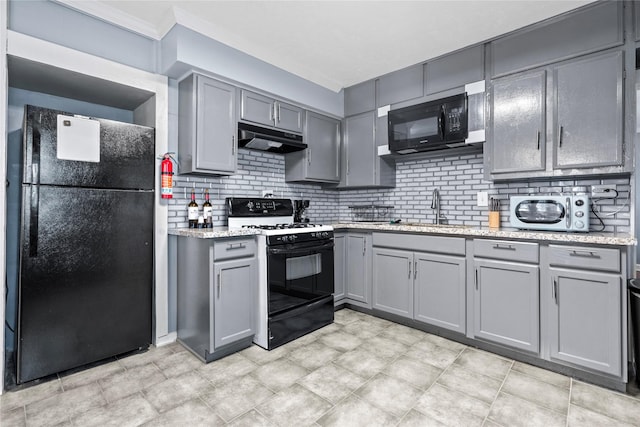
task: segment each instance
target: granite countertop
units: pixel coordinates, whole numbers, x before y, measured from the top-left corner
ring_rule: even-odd
[[[206,239],[234,237],[239,236],[250,236],[258,234],[261,230],[244,228],[245,229],[236,229],[230,230],[226,227],[216,227],[209,229],[200,229],[178,228],[169,229],[168,232],[169,235],[183,236]]]
[[[474,227],[458,225],[436,225],[425,223],[409,223],[391,224],[384,222],[350,222],[331,224],[336,231],[345,230],[388,231],[397,232],[418,233],[467,237],[476,237],[521,240],[527,240],[551,242],[590,244],[620,246],[628,246],[637,244],[636,238],[628,234],[596,233],[598,232],[577,233],[520,230],[513,228],[492,229],[485,227]],[[215,227],[211,229],[197,229],[179,228],[169,229],[168,234],[173,235],[207,239],[257,235],[261,231],[256,229],[238,229],[230,230],[226,227]]]
[[[476,237],[543,241],[550,242],[591,244],[622,246],[637,245],[636,237],[627,234],[620,234],[591,232],[590,233],[535,231],[521,230],[513,228],[492,229],[485,227],[474,227],[458,225],[438,225],[423,223],[409,223],[401,224],[353,222],[351,223],[337,223],[332,225],[336,231],[343,229],[356,229],[372,231],[388,231],[433,234],[453,235],[463,237]]]

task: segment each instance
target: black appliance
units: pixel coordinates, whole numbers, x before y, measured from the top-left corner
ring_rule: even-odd
[[[334,314],[334,252],[333,231],[323,231],[321,232],[299,233],[267,236],[268,319],[269,341],[269,350],[277,347],[333,322]]]
[[[388,116],[388,142],[390,151],[400,154],[407,154],[416,152],[437,150],[447,147],[464,146],[468,133],[468,114],[467,97],[466,93],[389,111]]]
[[[151,342],[152,328],[154,178],[155,153],[154,129],[114,121],[76,116],[65,112],[26,106],[23,133],[23,166],[21,244],[19,272],[17,349],[17,383],[22,383],[130,351],[147,348]]]
[[[242,122],[238,122],[238,144],[240,148],[252,149],[277,153],[288,153],[303,150],[307,148],[307,144],[304,143],[302,135],[275,129],[258,126]]]
[[[254,342],[262,347],[270,350],[333,322],[334,316],[334,239],[332,227],[304,222],[294,223],[294,205],[290,199],[252,198],[228,198],[227,202],[228,210],[228,224],[230,229],[245,227],[256,228],[261,232],[257,235],[259,272],[258,283],[258,315]]]
[[[310,200],[294,200],[294,223],[300,223],[309,222],[309,218],[306,216],[306,212],[310,205]]]

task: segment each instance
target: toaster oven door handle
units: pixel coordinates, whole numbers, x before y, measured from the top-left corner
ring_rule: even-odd
[[[572,208],[571,203],[571,199],[572,198],[568,197],[566,199],[566,212],[567,210],[566,217],[566,225],[567,229],[571,229],[571,220],[572,222],[571,214],[571,210]]]

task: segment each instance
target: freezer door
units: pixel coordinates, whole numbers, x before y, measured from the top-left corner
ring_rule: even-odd
[[[21,383],[129,351],[149,347],[152,332],[153,210],[154,197],[153,192],[104,190],[24,185],[23,190],[23,216],[19,298],[17,381]]]
[[[58,147],[58,135],[73,135],[79,145],[83,144],[82,133],[86,127],[82,125],[88,118],[76,118],[70,113],[26,105],[25,110],[25,122],[23,128],[24,150],[24,183],[33,183],[94,188],[154,189],[154,178],[155,152],[154,129],[142,126],[102,119],[92,119],[95,123],[99,123],[99,155],[87,161],[69,160],[68,152],[61,159]],[[63,121],[69,128],[58,132],[58,115],[66,117]],[[91,132],[87,129],[86,145],[91,145]],[[68,131],[79,128],[80,134]]]

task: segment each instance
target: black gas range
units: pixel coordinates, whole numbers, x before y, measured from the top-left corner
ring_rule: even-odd
[[[227,198],[229,228],[255,228],[261,232],[257,235],[259,276],[258,318],[254,342],[267,349],[272,349],[333,322],[334,263],[333,240],[333,230],[331,226],[309,223],[294,223],[293,204],[291,199]]]

